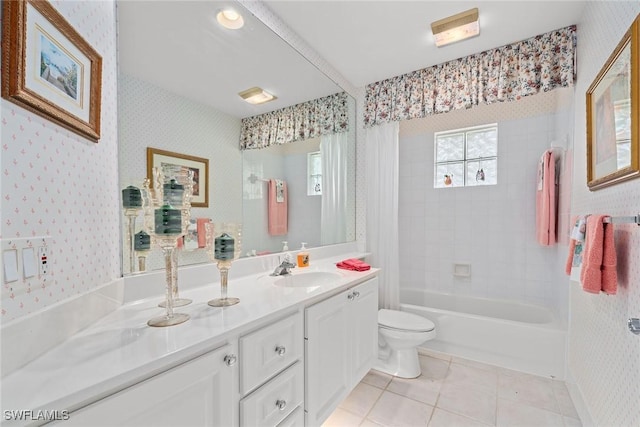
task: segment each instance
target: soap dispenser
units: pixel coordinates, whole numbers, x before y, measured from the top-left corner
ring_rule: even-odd
[[[289,250],[288,243],[287,241],[284,241],[282,242],[283,246],[282,251],[285,252]]]
[[[308,267],[309,265],[309,254],[306,248],[306,242],[302,242],[300,252],[298,252],[297,257],[297,263],[298,267]]]

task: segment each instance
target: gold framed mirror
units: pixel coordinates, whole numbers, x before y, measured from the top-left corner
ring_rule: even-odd
[[[587,185],[592,191],[640,176],[640,156],[639,145],[640,123],[640,58],[638,50],[640,49],[640,15],[638,15],[587,91],[586,95],[587,117]]]

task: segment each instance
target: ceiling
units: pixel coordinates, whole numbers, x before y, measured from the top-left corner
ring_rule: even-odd
[[[427,0],[417,1],[332,1],[328,0],[296,1],[264,0],[266,4],[325,59],[356,87],[364,86],[370,83],[511,43],[576,23],[581,15],[586,1],[431,1]],[[434,45],[430,23],[467,10],[475,7],[479,8],[480,36],[439,48]]]
[[[150,82],[173,92],[212,106],[235,117],[247,117],[337,92],[339,88],[268,28],[237,3],[230,1],[119,1],[118,6],[118,42],[120,71]],[[514,42],[578,22],[586,1],[445,1],[301,0],[297,1],[263,0],[265,4],[355,87],[361,87],[373,82]],[[474,7],[479,7],[481,32],[478,37],[440,48],[435,47],[429,23]],[[234,31],[223,29],[215,23],[215,14],[226,6],[233,6],[243,14],[246,23],[242,29]],[[253,106],[243,102],[237,93],[253,86],[259,86],[274,93],[279,99],[261,106]]]
[[[144,1],[122,0],[117,3],[118,25],[118,53],[119,71],[190,99],[209,105],[234,117],[248,117],[339,92],[340,88],[324,75],[261,22],[233,1]],[[218,25],[215,17],[218,11],[231,6],[243,13],[245,24],[241,30],[228,30]],[[277,100],[261,105],[252,105],[244,102],[237,93],[255,86],[259,86],[278,96]]]

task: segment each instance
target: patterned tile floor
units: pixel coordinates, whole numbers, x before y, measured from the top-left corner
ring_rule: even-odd
[[[343,427],[356,426],[377,427],[381,426],[480,427],[492,426],[501,427],[573,427],[582,425],[564,382],[441,354],[419,355],[423,374],[415,379],[402,379],[372,370],[367,375],[326,421],[323,427]]]

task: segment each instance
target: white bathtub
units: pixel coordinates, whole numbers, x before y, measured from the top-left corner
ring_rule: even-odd
[[[400,289],[401,310],[417,314],[430,319],[436,326],[436,338],[421,345],[422,348],[534,374],[565,380],[565,363],[566,331],[560,325],[553,313],[541,307],[504,301],[428,292],[417,289]]]

